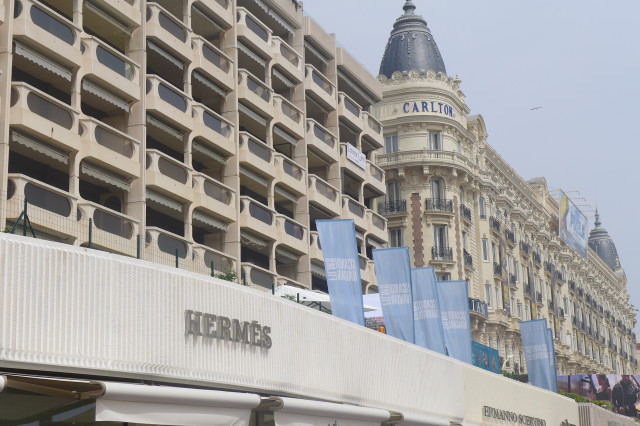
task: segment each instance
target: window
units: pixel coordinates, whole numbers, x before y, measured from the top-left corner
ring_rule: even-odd
[[[466,232],[464,230],[462,233],[462,239],[463,249],[466,251],[468,248],[468,237]]]
[[[438,251],[446,249],[448,247],[447,240],[447,225],[434,225],[434,245]]]
[[[385,154],[394,153],[399,151],[398,146],[398,136],[396,135],[391,135],[389,136],[385,136]]]
[[[449,273],[436,273],[436,280],[439,281],[449,281],[451,278]]]
[[[489,307],[493,307],[492,298],[492,291],[491,286],[490,284],[486,284],[485,287],[485,300],[487,304]]]
[[[464,205],[465,203],[465,191],[463,187],[461,185],[460,188],[460,203]]]
[[[491,245],[492,251],[492,255],[494,262],[499,263],[498,261],[498,257],[496,244],[492,242]]]
[[[531,320],[529,311],[529,307],[525,305],[525,320],[527,321]]]
[[[403,229],[401,228],[389,228],[389,246],[392,247],[398,247],[403,246]]]
[[[523,320],[523,316],[522,303],[518,302],[517,307],[518,318],[522,321]]]
[[[519,280],[519,266],[518,262],[517,262],[514,257],[513,268],[513,274],[515,277],[517,283]]]
[[[441,200],[445,198],[445,188],[444,181],[441,179],[432,179],[431,182],[431,198],[435,200]]]
[[[482,219],[486,219],[486,204],[485,199],[484,197],[480,197],[479,200],[479,208],[480,218]]]
[[[398,181],[394,180],[389,180],[391,181],[387,181],[387,190],[386,197],[387,201],[398,201],[400,198],[400,185]]]
[[[488,262],[490,261],[489,256],[489,244],[488,239],[484,238],[482,240],[482,251],[483,261]]]
[[[458,154],[462,154],[462,145],[460,141],[457,141],[457,150]]]
[[[429,149],[432,150],[441,150],[443,149],[442,144],[441,132],[429,132]]]

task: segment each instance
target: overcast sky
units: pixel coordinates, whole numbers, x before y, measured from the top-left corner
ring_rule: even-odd
[[[636,108],[640,93],[640,23],[640,1],[548,0],[451,0],[441,1],[413,0],[417,7],[416,12],[425,18],[441,51],[449,76],[460,76],[471,114],[483,114],[489,135],[489,142],[525,180],[544,175],[551,190],[579,191],[570,194],[578,205],[598,206],[603,224],[615,241],[622,265],[626,272],[632,304],[640,308],[640,262],[638,246],[640,242],[640,151],[635,124],[639,115]],[[303,9],[328,32],[337,34],[337,41],[373,74],[377,75],[382,54],[394,21],[402,14],[403,0],[305,0]],[[593,210],[581,206],[593,226]]]

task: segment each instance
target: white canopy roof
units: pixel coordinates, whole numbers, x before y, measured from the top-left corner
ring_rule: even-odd
[[[323,308],[331,309],[330,296],[327,294],[286,285],[282,285],[275,288],[275,295],[279,297],[290,296],[300,303],[311,307],[320,308],[320,303]],[[381,308],[374,306],[369,306],[363,296],[364,308],[365,312],[377,310]]]

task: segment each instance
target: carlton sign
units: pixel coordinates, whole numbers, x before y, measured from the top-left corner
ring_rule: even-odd
[[[413,101],[409,102],[405,102],[403,105],[403,111],[405,114],[418,113],[424,113],[439,114],[447,116],[453,118],[455,116],[453,107],[445,103],[434,101]]]

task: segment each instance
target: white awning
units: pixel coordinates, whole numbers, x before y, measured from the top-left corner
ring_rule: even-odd
[[[276,185],[274,189],[275,194],[277,194],[290,201],[294,203],[298,203],[298,197],[295,196],[295,195],[288,191]]]
[[[180,60],[176,58],[157,44],[147,39],[147,45],[148,49],[155,52],[161,56],[178,69],[183,70],[184,64]]]
[[[68,165],[69,159],[68,154],[44,142],[39,141],[25,134],[12,130],[10,136],[10,140],[32,151],[39,153],[48,157],[65,165]]]
[[[18,42],[15,42],[15,54],[20,56],[45,69],[46,69],[70,82],[72,78],[72,73],[69,69],[47,57],[33,50]]]
[[[223,231],[226,232],[228,227],[228,224],[214,217],[200,212],[194,209],[193,214],[193,220]]]
[[[257,249],[262,250],[268,246],[269,242],[249,233],[241,231],[241,243],[245,245],[253,247]]]
[[[96,421],[108,421],[149,424],[178,425],[213,425],[244,426],[249,424],[252,409],[259,405],[260,399],[259,395],[209,390],[162,386],[155,386],[110,382],[103,382],[105,394],[96,400]]]
[[[239,111],[243,113],[258,123],[263,126],[266,126],[268,120],[264,118],[252,110],[241,103],[238,103],[238,107]]]
[[[330,309],[331,305],[330,296],[327,294],[287,285],[280,285],[275,288],[274,293],[277,297],[290,296],[300,301],[300,303],[309,306],[317,306],[320,302],[324,308]],[[365,312],[378,310],[379,308],[374,306],[370,306],[364,303],[364,296],[363,299],[363,306]],[[388,412],[387,414],[387,420],[388,418]]]
[[[99,6],[95,4],[91,1],[85,1],[83,6],[90,10],[97,15],[102,19],[108,22],[112,25],[117,28],[119,32],[122,32],[130,36],[132,31],[129,27],[125,25],[119,20],[113,17],[109,13],[105,11]]]
[[[214,28],[218,31],[224,30],[224,28],[222,27],[206,13],[200,9],[200,7],[196,4],[198,3],[194,3],[192,7],[192,11],[199,15],[200,17],[204,19]]]
[[[277,12],[270,8],[261,0],[253,0],[262,10],[270,16],[284,29],[290,33],[294,33],[295,31],[284,19],[279,16]]]
[[[160,120],[148,114],[147,114],[146,118],[147,124],[152,126],[158,129],[163,131],[176,139],[181,141],[183,137],[183,132],[174,128]]]
[[[419,415],[403,413],[403,421],[396,423],[397,425],[408,426],[450,426],[450,421],[446,419],[440,417]]]
[[[192,144],[192,151],[197,152],[204,155],[208,158],[213,160],[219,163],[224,164],[226,163],[226,159],[224,157],[208,147],[204,144],[194,140]]]
[[[83,78],[82,85],[82,89],[100,98],[122,110],[128,113],[129,109],[129,104],[124,100],[105,89]]]
[[[333,424],[337,423],[341,426],[379,426],[390,419],[391,414],[386,410],[326,402],[282,397],[274,399],[281,402],[281,408],[275,410],[274,415],[275,425],[288,425],[297,424],[318,425]]]
[[[313,262],[311,262],[311,274],[317,277],[322,279],[326,279],[326,273],[324,267]]]
[[[261,66],[264,67],[266,66],[266,61],[259,56],[251,50],[251,49],[240,42],[238,42],[237,47],[238,45],[238,50],[242,52]]]
[[[146,199],[168,208],[178,212],[182,212],[182,205],[179,201],[175,200],[149,189],[146,189]]]
[[[268,181],[255,173],[243,167],[240,167],[240,174],[251,179],[252,180],[256,183],[260,184],[262,186],[267,187],[269,183]]]
[[[221,96],[226,96],[226,91],[204,76],[200,73],[194,70],[193,75],[194,79],[198,81],[216,93]]]
[[[293,137],[275,125],[273,128],[274,135],[275,134],[279,136],[287,142],[294,146],[296,146],[296,145],[298,141]]]
[[[6,384],[6,380],[4,376],[0,376],[0,391],[1,393],[4,389]]]
[[[277,69],[273,68],[272,71],[273,76],[280,80],[283,84],[289,88],[295,87],[295,83],[293,82],[280,72]]]
[[[278,247],[276,247],[276,256],[280,257],[282,261],[282,259],[290,263],[294,263],[298,261],[300,257],[301,256],[297,254],[285,249]]]
[[[81,173],[85,174],[107,184],[119,189],[126,191],[130,191],[130,185],[129,181],[122,177],[105,169],[86,162],[81,162]]]

